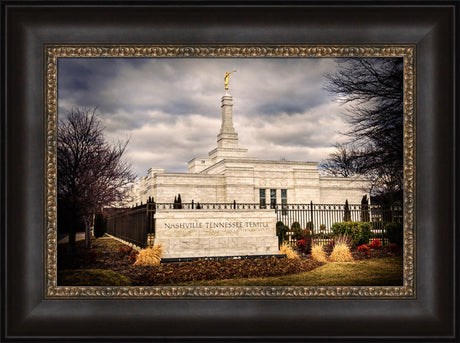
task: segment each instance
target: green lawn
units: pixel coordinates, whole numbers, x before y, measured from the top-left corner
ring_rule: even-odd
[[[301,286],[395,286],[402,285],[403,267],[402,256],[366,260],[347,263],[329,263],[308,272],[280,277],[239,279],[234,279],[210,281],[195,281],[176,285],[197,286]]]
[[[173,284],[175,285],[198,286],[330,286],[389,286],[402,285],[403,271],[403,259],[401,255],[393,257],[375,258],[347,263],[329,263],[307,272],[297,274],[275,277],[244,278],[220,280],[202,280]],[[123,272],[119,265],[125,263],[130,266],[128,262],[120,262],[118,255],[119,242],[110,239],[94,240],[93,247],[99,254],[97,258],[107,263],[106,267],[101,269],[101,264],[92,266],[89,262],[85,269],[85,264],[88,260],[88,251],[82,247],[85,242],[77,242],[77,249],[79,257],[76,264],[80,269],[74,269],[66,265],[66,252],[67,244],[58,244],[58,261],[61,266],[58,270],[58,285],[89,286],[127,286],[138,284],[139,280],[131,279],[127,276],[133,273]],[[113,261],[117,262],[117,273],[110,268]]]
[[[58,272],[58,282],[60,286],[67,286],[65,285],[74,286],[131,286],[132,282],[129,278],[116,272],[110,270],[92,269],[82,270],[76,269],[78,270],[64,270]]]

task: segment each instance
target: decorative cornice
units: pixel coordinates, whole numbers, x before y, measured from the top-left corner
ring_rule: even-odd
[[[168,45],[160,46],[138,45],[102,45],[98,46],[70,45],[47,45],[46,49],[48,56],[53,55],[57,57],[361,57],[365,56],[370,57],[409,57],[413,58],[415,48],[413,45],[373,46],[358,45],[354,46],[314,45],[240,45],[192,46],[184,46]]]
[[[271,287],[257,286],[178,286],[174,287],[170,286],[146,287],[80,287],[63,286],[59,287],[51,287],[48,291],[48,297],[54,297],[79,298],[83,297],[98,298],[102,297],[107,298],[137,298],[141,297],[168,298],[196,298],[200,297],[211,298],[219,297],[234,298],[259,298],[259,297],[296,299],[303,298],[357,298],[372,297],[395,298],[412,298],[414,293],[411,287],[394,287],[390,286],[386,287],[364,287],[357,286],[353,287],[337,286],[333,287],[329,286],[294,287],[284,286]]]

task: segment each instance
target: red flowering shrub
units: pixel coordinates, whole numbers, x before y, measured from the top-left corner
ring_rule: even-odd
[[[134,251],[132,251],[129,256],[129,258],[130,262],[134,263],[136,260],[138,256],[138,255],[139,254]]]
[[[312,239],[311,231],[309,227],[305,228],[307,229],[302,230],[302,239],[306,240],[305,241],[305,246],[304,250],[301,250],[305,253],[311,253]]]
[[[374,239],[369,246],[371,247],[369,248],[376,249],[377,249],[381,247],[381,243],[379,239]]]
[[[129,256],[133,249],[131,247],[127,246],[119,246],[118,254],[120,258],[124,258],[125,256]]]
[[[370,258],[371,254],[371,252],[369,246],[365,244],[358,246],[357,250],[360,252],[366,254],[364,255],[367,255],[365,256]]]
[[[305,239],[301,239],[296,242],[296,246],[303,252],[306,252],[307,246],[306,240]]]
[[[357,249],[359,252],[364,252],[369,251],[370,248],[365,244],[358,246]]]

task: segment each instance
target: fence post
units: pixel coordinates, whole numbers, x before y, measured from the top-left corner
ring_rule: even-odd
[[[194,201],[192,198],[191,205],[191,209],[194,209]]]
[[[234,200],[233,204],[233,208],[236,209],[236,200]]]
[[[314,232],[313,216],[313,203],[311,200],[310,205],[310,213],[311,229],[311,234],[315,233]]]

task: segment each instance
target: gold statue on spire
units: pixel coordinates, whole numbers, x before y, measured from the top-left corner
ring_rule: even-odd
[[[236,72],[236,70],[234,70],[230,72],[226,72],[226,74],[224,78],[225,82],[225,90],[227,91],[228,89],[229,75],[234,72]]]

